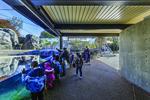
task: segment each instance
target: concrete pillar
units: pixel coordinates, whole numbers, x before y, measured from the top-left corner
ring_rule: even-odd
[[[99,37],[96,38],[96,44],[98,48],[101,48],[104,42],[104,37],[99,36]]]
[[[133,83],[147,91],[150,92],[150,18],[146,18],[145,20],[130,27],[126,29],[120,33],[120,64],[122,76],[123,76],[128,80]]]

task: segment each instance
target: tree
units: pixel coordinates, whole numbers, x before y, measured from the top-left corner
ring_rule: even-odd
[[[45,46],[50,46],[51,44],[51,42],[47,41],[45,42]]]
[[[72,40],[74,41],[70,41],[71,48],[75,50],[81,50],[87,46],[90,48],[96,48],[96,44],[95,43],[91,43],[88,41],[76,40]]]
[[[51,34],[45,31],[43,31],[42,33],[41,31],[40,38],[53,38],[55,37]]]
[[[23,26],[23,21],[22,20],[17,18],[18,17],[13,17],[9,20],[12,26],[14,26],[17,31],[19,31]]]
[[[52,48],[54,48],[58,43],[59,42],[55,41],[51,44]]]
[[[16,31],[16,27],[12,25],[10,21],[8,20],[0,19],[0,28],[8,28],[13,30],[17,33],[18,37],[20,35],[18,31],[17,29]]]
[[[42,47],[47,47],[51,45],[51,42],[45,39],[44,40],[40,40],[40,43]]]
[[[118,40],[119,42],[118,37],[112,37],[112,43],[110,45],[110,49],[111,47],[112,51],[118,51],[119,49],[119,45]]]

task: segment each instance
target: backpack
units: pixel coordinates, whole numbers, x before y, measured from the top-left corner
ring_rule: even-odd
[[[44,88],[44,84],[45,86],[44,82],[45,78],[44,80],[44,76],[40,76],[42,77],[29,77],[25,83],[25,85],[27,90],[31,91],[31,93],[36,93],[41,92]]]
[[[56,68],[57,68],[59,73],[62,73],[63,72],[62,65],[61,66],[60,62],[56,61],[55,64]]]
[[[82,59],[78,58],[77,58],[75,62],[77,68],[78,67],[82,67],[83,63]]]

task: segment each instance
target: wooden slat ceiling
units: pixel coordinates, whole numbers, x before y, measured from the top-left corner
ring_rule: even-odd
[[[142,20],[143,20],[143,18],[150,15],[150,6],[43,6],[43,7],[48,14],[50,16],[54,23],[61,24],[134,24]]]

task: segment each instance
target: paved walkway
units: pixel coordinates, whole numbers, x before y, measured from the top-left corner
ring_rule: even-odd
[[[119,63],[119,54],[113,54],[116,56],[108,57],[103,57],[105,56],[101,57],[99,56],[98,55],[97,60],[99,60],[103,62],[117,70],[120,70]]]
[[[91,65],[85,65],[83,68],[83,79],[81,80],[77,77],[73,76],[73,74],[75,71],[75,69],[69,69],[67,75],[64,79],[62,79],[60,83],[57,83],[55,88],[47,92],[46,96],[46,100],[136,100],[135,97],[135,95],[133,91],[133,87],[126,81],[121,78],[117,72],[112,68],[98,60],[93,60],[95,61],[91,61]],[[147,100],[145,99],[138,99],[141,100]],[[149,100],[150,100],[150,99],[146,99]]]

